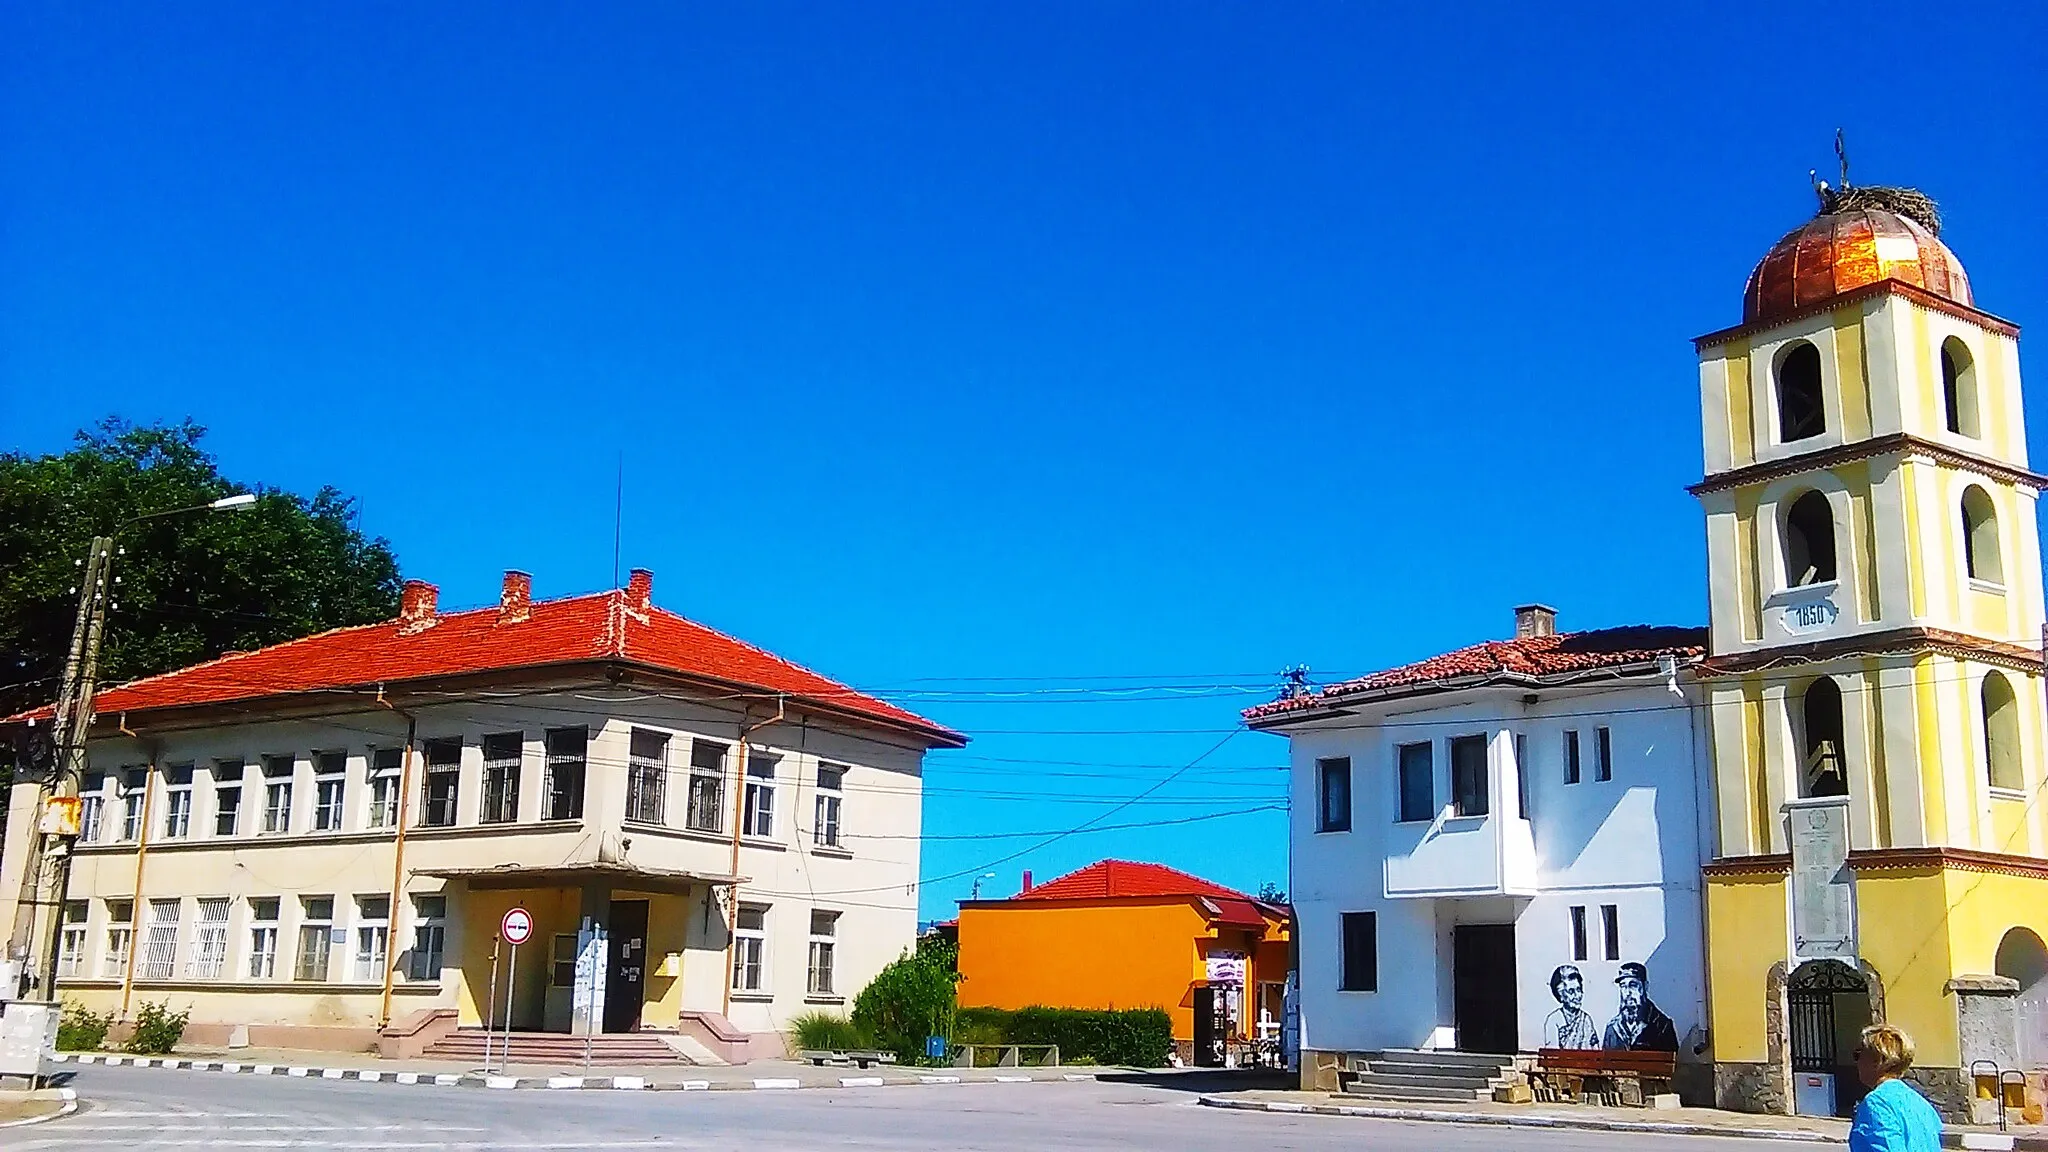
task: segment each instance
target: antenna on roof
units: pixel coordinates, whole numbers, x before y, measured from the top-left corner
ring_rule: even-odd
[[[1282,681],[1276,699],[1281,700],[1299,699],[1310,695],[1312,690],[1308,681],[1309,671],[1308,665],[1300,664],[1282,670],[1281,675]]]
[[[1835,151],[1838,158],[1840,169],[1840,189],[1843,193],[1850,189],[1849,164],[1846,154],[1844,130],[1838,127],[1835,137]]]
[[[619,450],[617,461],[615,496],[614,568],[612,588],[620,588],[621,549],[623,512],[623,449]]]

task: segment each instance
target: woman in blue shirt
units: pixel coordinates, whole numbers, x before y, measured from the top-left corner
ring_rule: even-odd
[[[1912,1041],[1902,1030],[1884,1023],[1864,1028],[1854,1057],[1859,1078],[1870,1089],[1856,1108],[1849,1136],[1850,1152],[1940,1152],[1942,1121],[1933,1106],[1901,1077],[1911,1066],[1915,1052]]]

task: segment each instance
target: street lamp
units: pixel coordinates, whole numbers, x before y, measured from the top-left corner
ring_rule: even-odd
[[[84,566],[77,617],[53,716],[53,769],[40,827],[44,839],[42,860],[56,864],[52,899],[49,903],[43,984],[46,1000],[56,1004],[57,971],[61,941],[61,914],[68,895],[73,841],[78,834],[78,787],[86,765],[86,741],[96,689],[98,659],[110,602],[115,533],[142,521],[190,513],[245,510],[257,504],[256,494],[239,493],[198,505],[133,516],[119,523],[110,534],[94,537]]]
[[[979,890],[983,880],[996,878],[997,873],[989,872],[976,877],[973,881],[970,893],[970,901],[979,900]]]

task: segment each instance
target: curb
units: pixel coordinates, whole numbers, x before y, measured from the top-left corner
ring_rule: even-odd
[[[55,1090],[64,1102],[59,1110],[48,1115],[12,1121],[0,1122],[0,1130],[31,1126],[51,1122],[74,1114],[79,1108],[77,1093],[71,1088],[60,1088]]]
[[[254,1075],[280,1075],[293,1078],[416,1086],[483,1088],[489,1090],[768,1091],[886,1087],[913,1085],[997,1083],[1054,1083],[1096,1080],[1095,1073],[1063,1073],[1059,1078],[1001,1075],[986,1079],[970,1079],[957,1075],[841,1076],[830,1082],[805,1085],[798,1078],[764,1077],[726,1082],[696,1079],[656,1083],[641,1075],[623,1076],[591,1075],[511,1076],[477,1072],[459,1074],[358,1068],[337,1068],[177,1058],[66,1053],[52,1057],[52,1062]]]
[[[1663,1135],[1710,1136],[1816,1144],[1846,1144],[1847,1136],[1766,1128],[1741,1128],[1673,1122],[1608,1120],[1588,1117],[1584,1119],[1550,1116],[1520,1116],[1435,1110],[1235,1100],[1203,1094],[1197,1102],[1206,1107],[1288,1114],[1334,1115],[1361,1118],[1522,1128],[1564,1129]],[[1941,1142],[1943,1147],[1971,1152],[2048,1152],[2048,1136],[1945,1130]]]

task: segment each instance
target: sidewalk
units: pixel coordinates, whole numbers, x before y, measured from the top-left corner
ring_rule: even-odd
[[[879,1065],[864,1069],[843,1065],[816,1066],[795,1060],[758,1061],[745,1065],[705,1067],[676,1063],[623,1065],[539,1064],[517,1062],[485,1071],[478,1063],[423,1059],[392,1061],[372,1053],[188,1046],[169,1057],[141,1057],[117,1053],[61,1055],[57,1060],[80,1065],[136,1066],[191,1072],[269,1075],[414,1085],[547,1089],[742,1090],[873,1087],[922,1084],[1059,1082],[1095,1079],[1095,1069],[1047,1068],[922,1068]]]
[[[0,1089],[0,1130],[37,1124],[69,1114],[77,1110],[76,1094],[68,1089],[38,1089],[28,1090]]]
[[[1282,1091],[1248,1091],[1202,1095],[1203,1106],[1257,1111],[1335,1115],[1392,1120],[1700,1136],[1716,1136],[1822,1144],[1846,1144],[1848,1124],[1842,1120],[1807,1117],[1747,1114],[1700,1108],[1650,1110],[1589,1105],[1511,1105],[1488,1101],[1404,1106],[1396,1102],[1344,1097],[1322,1092]],[[1951,1127],[1944,1133],[1944,1146],[1995,1152],[2048,1152],[2048,1133],[2038,1128],[2015,1128],[2003,1135],[1992,1129]]]

